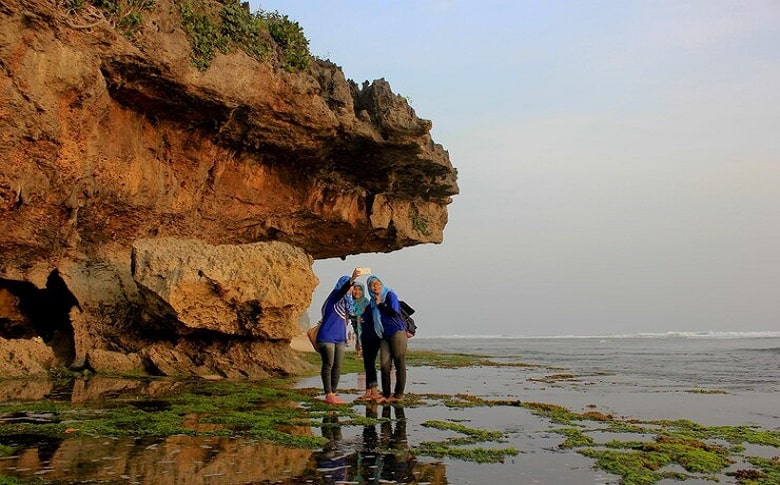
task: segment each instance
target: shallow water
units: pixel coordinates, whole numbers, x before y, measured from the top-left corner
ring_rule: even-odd
[[[386,419],[379,424],[362,426],[348,425],[334,413],[325,413],[318,426],[297,426],[287,429],[293,435],[321,435],[329,441],[318,450],[296,449],[246,437],[197,437],[181,435],[166,437],[96,437],[69,435],[70,428],[57,437],[42,433],[10,433],[0,436],[0,443],[5,451],[0,454],[0,477],[11,477],[26,483],[218,484],[261,483],[334,483],[347,479],[360,483],[447,483],[444,465],[434,460],[416,459],[409,451],[404,408],[365,407],[366,416]],[[96,410],[127,404],[150,415],[171,408],[165,397],[175,395],[194,384],[175,380],[131,379],[95,377],[66,383],[46,381],[0,381],[0,398],[4,402],[29,402],[32,410],[35,402],[44,401],[82,405],[92,413]],[[27,423],[44,425],[62,421],[63,417],[52,412],[21,410],[0,415],[2,424]],[[184,416],[188,429],[208,430],[196,412]],[[207,391],[209,384],[197,383]]]
[[[447,338],[413,339],[409,345],[413,349],[486,355],[500,362],[520,362],[538,365],[542,368],[519,372],[515,368],[490,370],[488,379],[467,379],[471,370],[464,369],[462,387],[479,395],[511,395],[522,397],[532,392],[537,400],[565,403],[579,409],[588,404],[595,403],[616,414],[653,419],[687,418],[710,425],[721,424],[754,424],[780,430],[780,350],[780,337],[746,338],[660,337],[626,338],[593,338]],[[576,379],[540,385],[528,381],[529,375],[538,378],[558,373],[572,373]]]
[[[244,437],[105,438],[63,435],[55,438],[25,435],[2,436],[0,443],[15,451],[0,459],[0,474],[43,483],[151,483],[158,484],[323,483],[428,483],[432,484],[523,483],[550,484],[572,483],[617,484],[620,478],[592,468],[594,462],[572,450],[558,448],[564,438],[550,430],[557,426],[519,406],[455,408],[434,404],[420,407],[354,405],[358,414],[381,419],[371,424],[353,424],[333,413],[326,413],[316,425],[295,427],[293,433],[326,437],[328,444],[317,450],[294,449]],[[596,411],[620,417],[644,419],[687,419],[706,425],[758,425],[771,430],[780,430],[780,365],[780,339],[685,340],[681,339],[412,339],[411,348],[487,355],[497,361],[533,364],[527,367],[410,368],[408,387],[409,394],[469,394],[485,398],[559,404],[576,412]],[[135,407],[150,415],[166,407],[165,397],[183,391],[186,384],[178,381],[116,379],[97,377],[68,384],[45,381],[0,381],[0,400],[38,401],[45,400],[81,403],[93,407],[110,406],[117,400],[136,403]],[[503,441],[478,444],[485,447],[515,447],[520,453],[499,463],[481,464],[455,459],[413,455],[410,451],[425,441],[441,441],[457,437],[456,433],[424,426],[429,420],[449,420],[472,428],[503,431]],[[365,384],[359,374],[343,375],[340,388],[345,399],[354,399]],[[4,415],[0,419],[48,421],[48,414],[31,412]],[[780,449],[748,444],[748,454],[767,457],[780,456]],[[319,377],[300,380],[296,387],[319,389]],[[604,432],[594,432],[600,442],[618,437]],[[735,483],[734,479],[721,474],[719,483]],[[712,483],[694,478],[684,483]],[[746,464],[736,462],[732,471]],[[187,417],[197,423],[197,414]]]

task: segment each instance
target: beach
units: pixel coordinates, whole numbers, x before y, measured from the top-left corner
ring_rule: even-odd
[[[405,446],[414,448],[424,440],[447,438],[447,434],[422,425],[431,420],[445,420],[482,430],[498,430],[504,435],[489,447],[514,447],[519,453],[496,463],[481,463],[445,457],[438,462],[444,465],[447,483],[633,483],[594,467],[594,460],[582,455],[577,447],[564,447],[565,436],[555,431],[563,426],[516,403],[543,403],[563,407],[575,413],[607,416],[623,423],[673,421],[734,430],[754,427],[771,431],[772,445],[749,443],[744,455],[731,457],[734,462],[717,473],[688,473],[686,483],[711,483],[713,475],[723,483],[742,483],[730,474],[748,467],[743,456],[780,457],[780,370],[777,365],[780,348],[779,338],[717,338],[670,336],[628,338],[560,338],[548,339],[474,338],[465,337],[410,340],[410,349],[475,354],[475,361],[486,357],[503,365],[444,368],[424,366],[410,368],[407,393],[428,396],[461,394],[508,404],[495,406],[453,407],[435,399],[424,399],[429,405],[404,406]],[[583,428],[598,444],[612,440],[657,439],[647,434],[618,433],[602,423],[585,420],[564,427]],[[348,457],[360,453],[359,429],[342,429],[341,451]],[[360,374],[343,375],[341,387],[357,393],[362,384]],[[299,386],[317,388],[318,378],[302,380]],[[656,483],[676,483],[676,479],[664,478]],[[668,468],[685,473],[678,465]],[[717,438],[711,442],[723,444],[725,440]],[[432,462],[423,456],[417,460]]]
[[[354,352],[347,354],[338,393],[350,404],[334,407],[323,403],[319,376],[267,383],[92,376],[72,381],[0,381],[0,476],[21,483],[129,483],[190,484],[323,483],[341,484],[415,483],[431,485],[493,483],[572,484],[663,484],[680,483],[774,484],[780,482],[780,379],[778,365],[779,337],[720,338],[670,335],[623,338],[538,338],[474,337],[414,338],[410,342],[407,394],[404,402],[393,405],[354,403],[366,384]],[[319,357],[301,341],[302,356],[315,364]]]

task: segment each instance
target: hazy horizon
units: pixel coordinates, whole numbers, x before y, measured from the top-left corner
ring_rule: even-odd
[[[764,332],[780,330],[780,135],[780,4],[772,1],[546,2],[462,1],[375,2],[341,1],[322,3],[297,0],[253,2],[252,9],[277,10],[301,24],[315,56],[330,59],[358,84],[384,77],[395,93],[407,97],[419,117],[433,121],[432,139],[445,147],[459,172],[460,193],[450,206],[444,244],[408,248],[389,254],[366,254],[314,262],[319,281],[310,312],[312,318],[339,276],[358,266],[368,266],[416,309],[422,335],[612,335],[677,332]]]

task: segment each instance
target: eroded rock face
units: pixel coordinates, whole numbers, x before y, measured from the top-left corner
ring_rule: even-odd
[[[131,271],[131,250],[140,241],[164,237],[238,246],[270,241],[286,242],[317,259],[366,252],[386,252],[417,244],[441,242],[451,196],[457,194],[456,175],[446,151],[430,139],[431,122],[418,118],[408,103],[382,80],[360,86],[346,79],[338,66],[320,60],[303,72],[291,73],[240,54],[217,55],[208,71],[191,66],[189,40],[181,27],[178,3],[160,0],[153,11],[146,12],[133,44],[103,18],[79,24],[61,2],[42,0],[6,0],[0,3],[0,232],[0,338],[41,336],[54,352],[56,361],[86,366],[90,349],[133,354],[154,343],[144,332],[150,293],[144,283],[139,291]],[[243,322],[224,317],[240,313],[231,299],[243,290],[234,287],[212,311],[176,300],[191,291],[178,288],[166,298],[178,323],[166,344],[173,350],[186,333],[210,331],[253,342],[283,342],[297,329],[290,315],[309,305],[313,286],[307,291],[302,286],[280,290],[278,300],[298,300],[284,317],[245,306]],[[28,313],[43,300],[52,304],[54,320]],[[207,277],[223,285],[226,274]],[[195,336],[189,335],[185,348],[195,346]]]
[[[141,292],[147,317],[155,322],[170,321],[174,331],[180,334],[207,331],[236,336],[258,337],[264,340],[291,340],[297,333],[297,321],[311,303],[311,291],[319,282],[312,270],[310,257],[299,248],[280,242],[212,246],[195,240],[180,240],[172,238],[138,240],[134,243],[132,257],[132,274]]]

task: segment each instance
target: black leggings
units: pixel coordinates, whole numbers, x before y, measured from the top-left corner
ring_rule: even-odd
[[[376,338],[371,339],[361,338],[361,345],[364,369],[366,377],[366,388],[367,390],[378,386],[377,372],[376,367],[376,358],[379,353],[381,340]]]
[[[404,395],[406,380],[406,358],[408,339],[405,331],[397,331],[391,335],[381,340],[381,346],[380,361],[382,388],[384,397],[390,397],[391,375],[391,369],[395,365],[396,373],[396,377],[395,388],[393,392],[394,396],[400,398]]]

